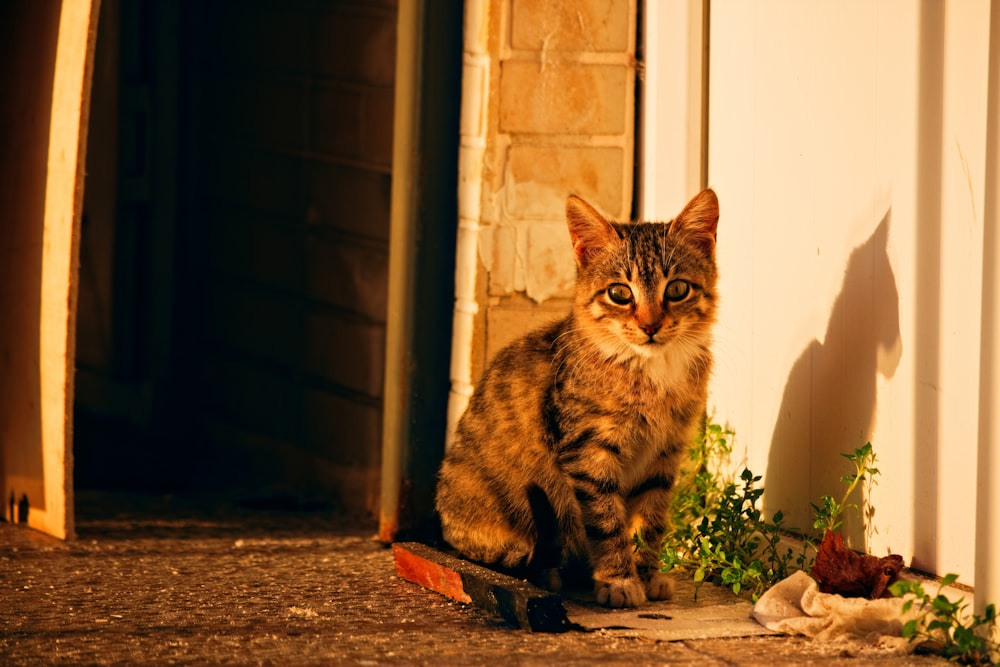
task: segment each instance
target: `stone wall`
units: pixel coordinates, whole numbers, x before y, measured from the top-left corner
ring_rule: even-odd
[[[473,377],[478,377],[485,362],[505,344],[536,325],[567,313],[575,277],[575,266],[564,220],[565,199],[572,192],[585,198],[609,216],[623,220],[632,214],[636,67],[637,0],[589,0],[571,3],[558,3],[535,0],[492,0],[490,4],[490,65],[489,116],[482,181],[479,294],[481,305],[473,361]]]

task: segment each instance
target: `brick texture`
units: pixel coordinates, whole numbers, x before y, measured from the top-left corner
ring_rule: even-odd
[[[548,64],[530,61],[509,61],[502,65],[500,96],[500,131],[511,133],[531,133],[573,135],[623,135],[627,127],[627,105],[625,101],[631,69],[621,65],[566,63],[562,64]]]
[[[630,49],[630,34],[634,25],[634,15],[629,0],[576,0],[570,4],[543,0],[512,0],[511,47],[519,50],[550,51],[602,52],[623,53]]]
[[[565,198],[572,193],[582,196],[612,218],[628,219],[632,208],[637,0],[582,0],[568,4],[538,0],[491,0],[491,41],[490,115],[483,179],[480,253],[486,278],[486,308],[481,311],[481,325],[487,334],[479,339],[477,369],[504,345],[533,327],[567,313],[576,271],[564,218]]]
[[[508,344],[524,333],[525,329],[531,329],[543,326],[563,317],[569,312],[570,304],[567,300],[551,299],[540,305],[533,304],[522,298],[514,298],[490,308],[488,315],[489,343],[487,354],[490,358]]]
[[[507,210],[513,215],[526,219],[561,219],[567,195],[573,193],[585,198],[611,216],[628,217],[631,195],[625,191],[626,180],[622,165],[632,160],[624,154],[621,147],[516,144],[510,147],[508,162],[513,179],[507,198]],[[544,190],[550,197],[539,196],[539,190]]]

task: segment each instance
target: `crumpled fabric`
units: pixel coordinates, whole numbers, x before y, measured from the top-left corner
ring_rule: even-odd
[[[805,572],[799,571],[775,585],[763,594],[754,606],[751,616],[767,629],[785,634],[802,635],[824,641],[843,639],[859,640],[904,652],[912,648],[909,641],[901,636],[903,624],[915,615],[913,610],[904,615],[902,609],[904,600],[900,598],[884,598],[873,600],[862,598],[846,598],[840,595],[819,592],[817,583]]]

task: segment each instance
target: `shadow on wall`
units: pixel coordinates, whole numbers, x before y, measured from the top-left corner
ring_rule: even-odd
[[[902,347],[899,328],[898,291],[886,249],[892,210],[888,210],[870,239],[852,251],[845,272],[843,285],[834,303],[822,343],[814,339],[796,361],[789,375],[773,432],[766,475],[767,505],[770,511],[783,510],[788,525],[802,530],[811,531],[813,513],[810,504],[826,493],[839,499],[846,488],[839,478],[852,472],[851,464],[839,456],[860,447],[872,438],[877,402],[877,374],[892,378],[901,359]],[[857,549],[865,546],[865,527],[856,512],[845,512],[843,530],[846,540]],[[872,443],[877,456],[879,443]],[[860,496],[853,498],[860,505]]]

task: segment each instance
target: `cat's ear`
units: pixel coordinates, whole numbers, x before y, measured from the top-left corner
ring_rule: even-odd
[[[595,256],[601,253],[610,246],[621,242],[621,237],[617,230],[595,209],[582,199],[574,195],[570,195],[567,200],[566,209],[567,224],[573,245],[577,263],[581,267],[586,267]]]
[[[706,189],[693,198],[671,224],[670,235],[682,235],[684,239],[700,248],[710,255],[714,255],[715,246],[717,237],[717,227],[719,216],[719,209],[718,198],[712,189]]]

